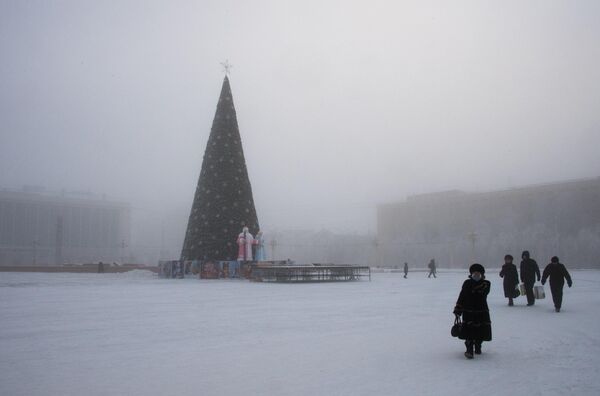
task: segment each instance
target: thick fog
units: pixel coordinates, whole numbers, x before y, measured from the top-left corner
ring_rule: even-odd
[[[173,246],[171,255],[177,258],[224,75],[220,63],[227,59],[233,64],[230,80],[259,221],[263,230],[326,230],[374,235],[376,204],[403,200],[408,195],[454,189],[482,191],[600,175],[600,3],[596,1],[409,2],[403,1],[118,1],[0,1],[0,187],[17,189],[24,185],[42,186],[53,191],[87,191],[131,204],[135,247]]]

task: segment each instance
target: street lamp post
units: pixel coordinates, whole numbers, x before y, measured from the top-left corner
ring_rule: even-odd
[[[477,235],[474,231],[470,233],[469,233],[467,237],[471,242],[472,245],[471,254],[472,263],[476,262],[475,261],[475,244],[477,240]]]
[[[33,260],[33,266],[36,266],[37,256],[37,248],[38,242],[37,240],[33,240],[32,242]]]
[[[277,243],[275,239],[272,239],[270,243],[271,247],[272,260],[275,260],[275,254]]]
[[[124,254],[126,245],[124,238],[121,242],[120,246],[121,248],[121,264],[124,264],[125,256]]]

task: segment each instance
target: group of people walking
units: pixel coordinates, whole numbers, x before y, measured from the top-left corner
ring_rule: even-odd
[[[520,273],[527,299],[527,306],[531,306],[535,304],[534,286],[536,281],[541,281],[541,285],[545,285],[547,279],[549,279],[551,293],[556,312],[560,312],[562,304],[562,294],[565,280],[570,288],[572,285],[572,280],[569,273],[564,265],[559,262],[559,258],[555,256],[551,258],[551,262],[546,266],[541,277],[538,264],[535,260],[531,258],[529,251],[523,251],[520,266]],[[505,297],[508,298],[508,305],[513,307],[514,303],[513,299],[520,295],[519,286],[519,275],[516,267],[513,263],[513,257],[509,254],[504,257],[505,262],[499,274],[504,279],[503,286]]]
[[[491,321],[487,301],[487,296],[490,290],[491,283],[485,279],[485,268],[480,264],[472,264],[469,269],[470,276],[464,281],[453,312],[456,317],[455,323],[459,324],[459,329],[458,337],[465,340],[466,350],[464,354],[468,359],[473,359],[475,354],[481,354],[481,346],[483,341],[491,341],[492,337]],[[534,286],[536,281],[541,281],[542,285],[549,279],[551,292],[556,312],[560,312],[562,304],[563,288],[566,279],[568,286],[572,287],[572,280],[565,266],[560,262],[558,257],[554,256],[544,270],[541,276],[537,262],[531,258],[529,251],[523,251],[520,266],[520,276],[523,283],[527,300],[527,307],[535,304]],[[508,301],[509,306],[514,306],[514,298],[520,295],[519,284],[519,274],[510,254],[507,254],[504,259],[504,264],[499,274],[503,279],[504,294]]]

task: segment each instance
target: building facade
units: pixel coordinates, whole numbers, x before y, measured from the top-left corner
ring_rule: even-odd
[[[545,265],[555,254],[570,267],[600,268],[600,178],[577,180],[481,193],[468,193],[460,191],[451,191],[407,197],[406,202],[378,205],[378,259],[382,265],[392,265],[408,261],[410,265],[423,266],[433,257],[442,266],[463,268],[476,261],[492,267],[502,266],[504,254],[512,254],[518,264],[522,250],[529,250],[540,265]]]
[[[81,263],[102,261],[107,262],[120,262],[125,255],[130,242],[130,208],[128,204],[100,199],[94,199],[86,197],[71,197],[60,194],[26,191],[0,191],[0,264],[9,265],[58,265],[68,263]]]

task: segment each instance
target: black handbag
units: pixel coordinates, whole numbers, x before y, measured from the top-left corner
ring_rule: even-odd
[[[451,333],[452,337],[459,337],[460,334],[462,329],[462,322],[459,315],[455,315],[455,320],[453,325],[451,329]]]
[[[515,287],[515,289],[513,293],[513,298],[516,298],[520,296],[521,294],[518,283]]]

